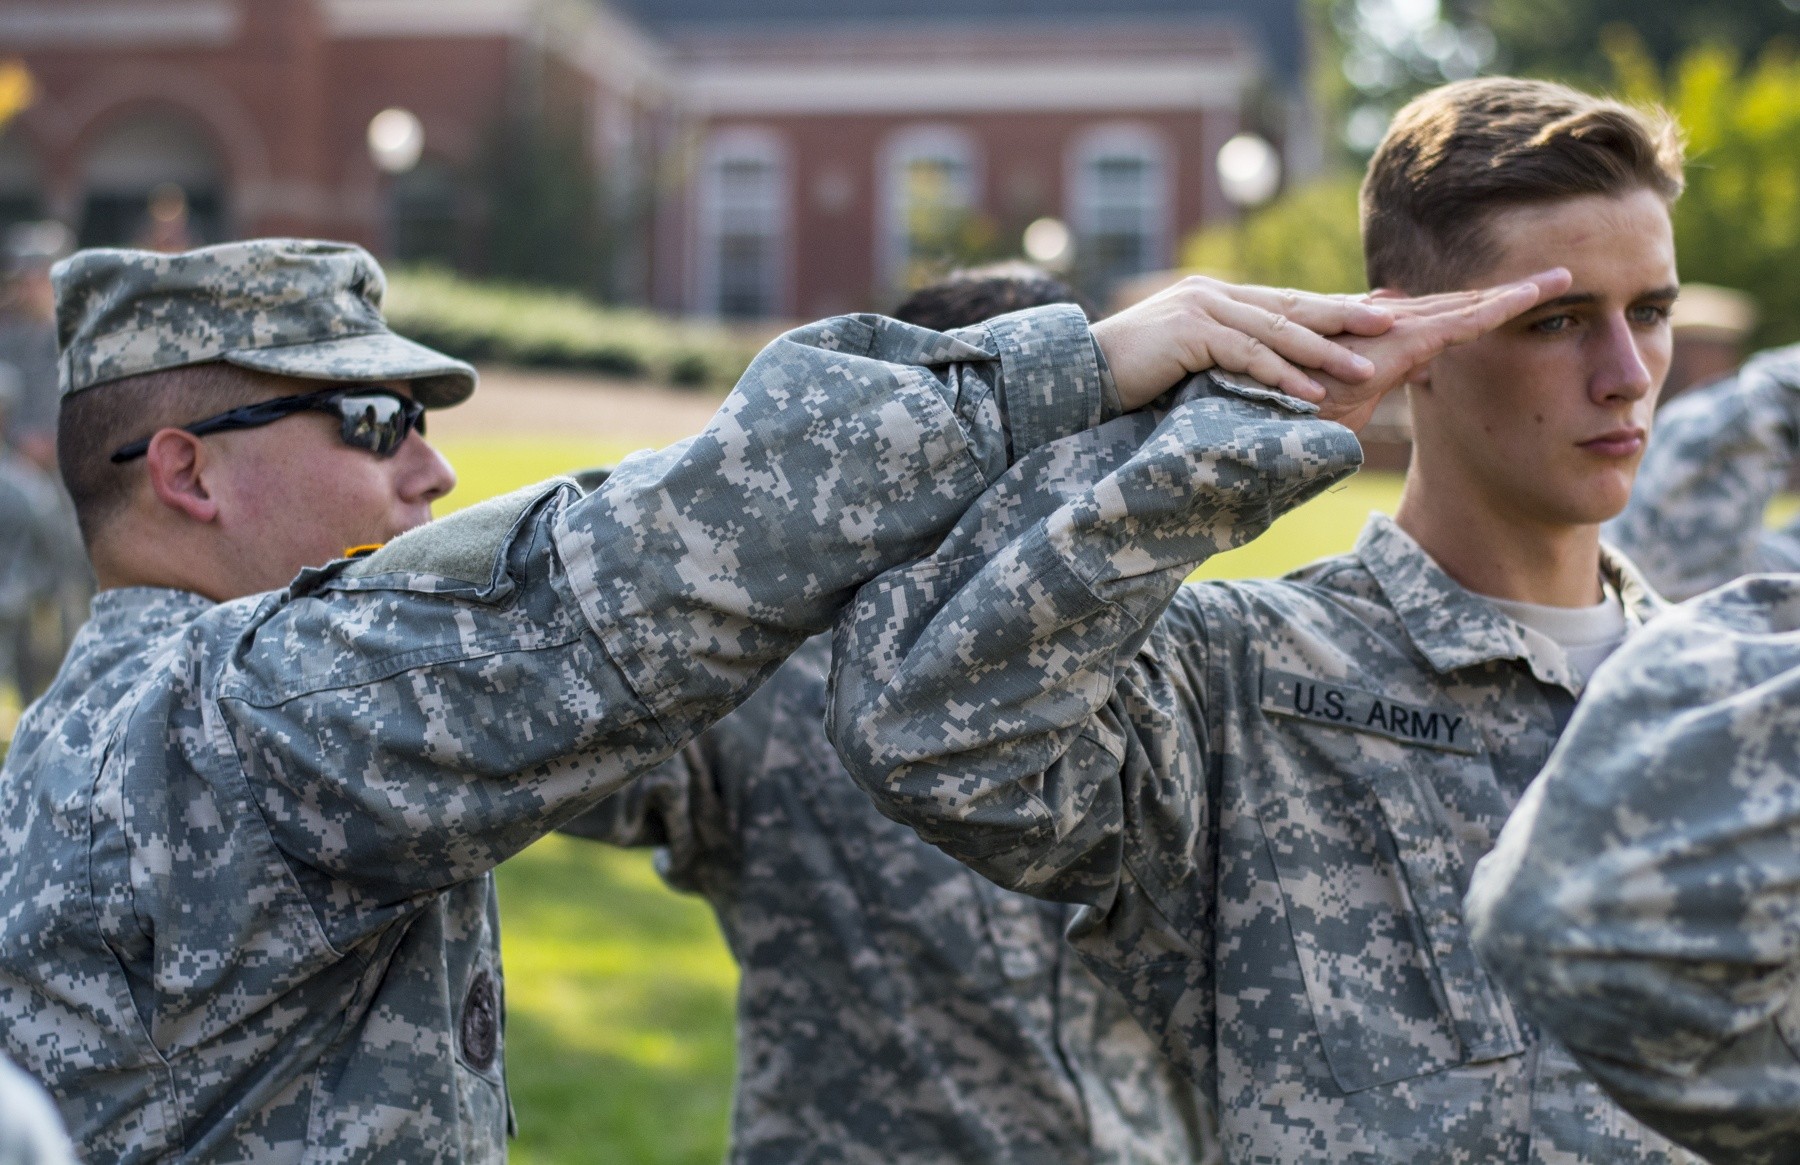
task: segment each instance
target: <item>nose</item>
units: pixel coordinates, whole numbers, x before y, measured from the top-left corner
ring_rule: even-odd
[[[1590,393],[1595,403],[1635,402],[1647,396],[1656,386],[1656,378],[1650,368],[1643,345],[1657,340],[1632,328],[1622,314],[1607,317],[1605,327],[1596,331],[1594,339],[1593,365],[1589,379]]]
[[[451,492],[457,483],[456,474],[445,458],[418,433],[413,431],[393,454],[396,489],[402,500],[409,504],[429,504]]]

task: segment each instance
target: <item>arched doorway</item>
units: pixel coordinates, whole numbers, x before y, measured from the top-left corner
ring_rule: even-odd
[[[188,116],[168,109],[128,114],[104,129],[88,151],[84,169],[85,202],[78,235],[81,246],[202,245],[228,238],[224,172],[211,141],[203,129]]]
[[[0,232],[16,223],[41,219],[45,214],[42,179],[37,154],[17,127],[0,134]]]

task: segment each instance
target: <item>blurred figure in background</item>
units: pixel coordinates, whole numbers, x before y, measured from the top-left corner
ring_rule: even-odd
[[[825,713],[832,637],[822,634],[804,645],[749,701],[655,771],[564,828],[570,833],[621,846],[659,846],[658,869],[671,886],[706,897],[742,970],[738,1004],[738,1068],[729,1160],[736,1165],[812,1162],[987,1162],[996,1165],[1186,1165],[1219,1160],[1212,1121],[1198,1092],[1167,1065],[1120,997],[1094,979],[1062,937],[1077,908],[1004,891],[883,816],[852,782],[826,736]],[[1067,285],[1023,263],[960,271],[913,294],[894,314],[904,321],[947,333],[1025,307],[1078,302]],[[605,470],[580,476],[584,490],[598,487]]]
[[[1675,600],[1689,598],[1749,573],[1800,571],[1800,520],[1776,529],[1765,529],[1765,511],[1787,482],[1800,452],[1800,344],[1757,354],[1733,376],[1688,393],[1659,413],[1627,508],[1604,528],[1607,539],[1631,557],[1661,594]]]
[[[92,576],[74,514],[58,475],[55,450],[58,407],[57,343],[49,268],[70,250],[70,233],[60,222],[19,223],[5,235],[6,284],[0,299],[0,361],[13,370],[15,392],[0,429],[5,438],[0,458],[0,545],[20,548],[30,561],[0,562],[0,587],[7,590],[5,602],[25,602],[23,610],[0,606],[0,685],[15,685],[21,703],[28,702],[47,688],[78,628],[85,621],[93,591]]]
[[[0,298],[0,361],[15,367],[21,379],[21,396],[3,430],[7,442],[47,473],[55,473],[55,434],[59,401],[57,386],[57,349],[53,296],[49,275],[50,267],[70,249],[70,232],[59,222],[18,223],[5,234],[6,284]]]

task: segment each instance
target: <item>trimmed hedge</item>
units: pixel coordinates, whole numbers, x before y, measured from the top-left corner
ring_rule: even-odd
[[[522,286],[471,281],[438,268],[414,268],[391,273],[385,311],[392,327],[402,334],[464,360],[583,371],[628,378],[651,378],[686,387],[733,385],[770,335],[708,324],[683,322],[640,310],[603,307],[574,293]]]

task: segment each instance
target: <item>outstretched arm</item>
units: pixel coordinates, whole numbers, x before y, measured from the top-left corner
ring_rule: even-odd
[[[1193,790],[1157,787],[1155,763],[1179,728],[1133,695],[1166,686],[1152,674],[1162,665],[1137,653],[1184,577],[1209,555],[1250,540],[1279,515],[1355,469],[1361,454],[1350,430],[1314,416],[1314,407],[1222,376],[1198,377],[1163,413],[1128,416],[1036,452],[986,495],[929,558],[875,578],[839,624],[834,666],[832,737],[856,780],[884,811],[1002,885],[1042,896],[1098,903],[1109,897],[1119,872],[1123,819],[1153,801],[1177,802]],[[1399,308],[1395,327],[1379,338],[1355,341],[1377,370],[1363,385],[1325,384],[1323,411],[1357,422],[1393,387],[1451,343],[1472,339],[1567,285],[1559,271],[1523,285]],[[1143,787],[1124,787],[1127,771],[1147,780]]]
[[[1597,674],[1555,752],[1475,875],[1466,908],[1477,949],[1525,1011],[1568,1048],[1625,1107],[1651,1126],[1720,1165],[1775,1165],[1800,1160],[1800,642],[1800,583],[1788,576],[1747,579],[1665,614],[1626,644]]]
[[[1753,572],[1800,570],[1800,526],[1770,532],[1763,525],[1768,504],[1783,487],[1800,448],[1800,346],[1763,353],[1730,378],[1677,399],[1660,412],[1626,510],[1606,526],[1606,536],[1628,554],[1658,590],[1673,599],[1684,599]]]
[[[665,757],[744,698],[805,638],[825,628],[865,580],[926,552],[1015,460],[1168,388],[1138,368],[1104,377],[1101,350],[1076,308],[1038,308],[945,336],[874,317],[846,317],[792,332],[767,348],[701,435],[674,448],[628,459],[591,495],[552,483],[464,511],[400,538],[370,557],[303,576],[288,594],[235,608],[241,623],[216,676],[218,720],[284,847],[309,871],[356,880],[385,908],[480,873]],[[1212,358],[1186,349],[1195,336],[1224,335],[1211,296],[1171,322],[1123,312],[1110,333],[1181,351],[1176,363]],[[1353,301],[1306,297],[1295,312],[1322,329],[1380,331],[1389,316]],[[1355,375],[1349,354],[1303,327],[1287,325],[1258,344]]]

